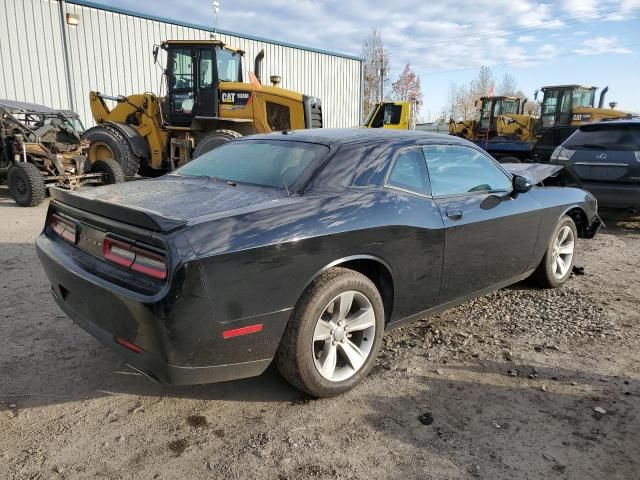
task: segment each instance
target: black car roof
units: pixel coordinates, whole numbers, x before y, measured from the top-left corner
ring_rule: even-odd
[[[462,138],[444,134],[413,130],[395,130],[360,128],[321,128],[317,129],[291,130],[288,131],[254,135],[245,138],[256,140],[257,139],[303,141],[325,145],[357,143],[365,140],[368,144],[376,143],[415,143],[419,141],[427,141],[452,143],[456,144],[473,145]]]
[[[627,119],[606,120],[598,122],[582,125],[580,126],[580,130],[598,129],[603,126],[612,128],[618,126],[628,125],[635,126],[640,126],[640,118],[631,118]]]

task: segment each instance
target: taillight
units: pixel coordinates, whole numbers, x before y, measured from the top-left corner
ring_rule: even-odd
[[[139,245],[134,245],[124,241],[114,239],[109,237],[105,237],[102,246],[103,257],[107,260],[126,268],[130,269],[161,280],[166,279],[167,275],[166,260],[164,255],[149,250]]]
[[[53,213],[50,220],[50,226],[53,232],[57,234],[61,238],[71,244],[75,244],[77,240],[77,225],[73,222],[69,220],[63,218]]]

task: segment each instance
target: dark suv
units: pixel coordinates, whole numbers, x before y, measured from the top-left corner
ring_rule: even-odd
[[[555,149],[550,159],[551,163],[564,166],[575,177],[580,187],[593,193],[602,207],[640,210],[640,118],[630,120],[608,121],[580,126],[580,128]]]

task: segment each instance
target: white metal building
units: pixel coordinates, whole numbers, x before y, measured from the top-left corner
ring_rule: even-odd
[[[92,90],[111,95],[125,95],[148,91],[160,94],[161,68],[153,63],[153,45],[169,39],[209,39],[212,30],[204,26],[192,25],[113,8],[82,0],[0,0],[0,98],[44,104],[54,108],[71,109],[78,112],[86,126],[93,125],[87,94]],[[263,78],[268,79],[270,75],[281,75],[281,87],[318,97],[322,100],[325,127],[346,127],[359,125],[361,118],[362,78],[362,60],[357,57],[289,44],[242,34],[219,30],[216,37],[228,44],[245,51],[244,76],[252,69],[254,56],[264,48]]]

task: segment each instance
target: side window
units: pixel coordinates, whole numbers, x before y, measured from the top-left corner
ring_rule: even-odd
[[[288,106],[270,102],[266,102],[266,106],[267,118],[269,126],[273,131],[281,131],[290,129],[290,111]]]
[[[200,49],[200,80],[199,85],[201,89],[205,89],[213,87],[213,57],[211,49]]]
[[[511,180],[494,162],[483,154],[471,148],[451,145],[453,146],[427,146],[423,147],[428,169],[432,192],[434,196],[458,195],[473,192],[506,191],[512,190]]]
[[[388,104],[384,104],[384,125],[396,125],[400,124],[402,109],[402,105]]]
[[[423,195],[430,195],[429,181],[427,169],[424,156],[421,149],[417,148],[399,153],[395,160],[391,171],[388,177],[386,185],[399,188]]]

